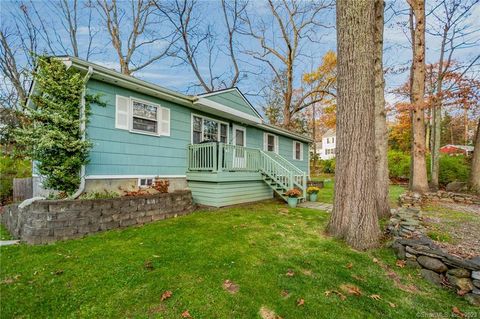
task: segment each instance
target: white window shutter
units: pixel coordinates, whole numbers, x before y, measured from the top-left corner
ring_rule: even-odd
[[[296,157],[296,143],[297,143],[296,141],[292,141],[292,157],[295,161]]]
[[[263,136],[263,149],[264,151],[268,151],[268,140],[267,133],[264,133]]]
[[[279,154],[279,140],[278,136],[275,135],[274,138],[275,142],[273,143],[275,143],[274,147],[275,149],[275,153]]]
[[[118,95],[116,97],[116,102],[115,123],[115,128],[120,129],[129,130],[130,112],[130,98]]]
[[[303,161],[303,152],[304,154],[303,149],[303,143],[300,142],[300,160]]]
[[[161,113],[161,118],[159,122],[160,125],[158,126],[160,127],[159,131],[159,135],[170,136],[170,109],[162,107],[159,113]]]

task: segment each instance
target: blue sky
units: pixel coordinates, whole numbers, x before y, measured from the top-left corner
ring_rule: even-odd
[[[188,93],[198,93],[203,91],[192,86],[197,81],[190,67],[186,65],[179,65],[179,61],[174,58],[168,58],[157,62],[135,73],[135,77],[172,89]],[[410,44],[400,24],[407,21],[407,15],[400,15],[388,20],[385,29],[385,48],[384,63],[386,67],[396,67],[407,66],[411,58]],[[246,77],[241,80],[238,86],[260,111],[263,99],[255,95],[258,91],[272,76],[266,65],[244,54],[240,54],[240,67],[248,72]],[[336,50],[336,36],[334,28],[319,28],[315,35],[319,41],[314,43],[308,43],[304,48],[305,57],[301,58],[297,65],[296,79],[300,79],[302,73],[314,69],[321,60],[322,55],[329,50]],[[103,29],[97,25],[99,34],[94,40],[93,45],[99,48],[98,53],[91,57],[91,61],[111,68],[118,69],[118,65],[115,53],[109,42],[109,38]],[[219,33],[219,42],[222,42],[222,33],[223,19],[218,2],[210,1],[199,1],[198,13],[202,18],[202,25],[209,23],[213,24],[213,30]],[[61,39],[67,39],[67,35],[62,29],[60,22],[52,13],[51,2],[33,1],[44,23],[55,31],[54,35]],[[18,12],[21,1],[3,1],[0,4],[1,23],[3,28],[13,28],[12,12]],[[271,19],[269,10],[264,1],[250,1],[249,10],[254,18],[267,20]],[[438,60],[439,39],[427,35],[427,62],[432,62]],[[386,87],[388,92],[400,85],[407,79],[408,71],[397,74],[386,74]],[[81,14],[79,36],[81,51],[86,47],[88,38],[85,15],[87,11],[83,10]],[[479,54],[480,49],[477,45],[464,50],[459,50],[455,57],[458,61],[466,61]],[[228,58],[220,53],[216,58],[214,68],[215,73],[228,72]],[[467,22],[475,28],[480,29],[480,5],[477,4]],[[238,36],[237,40],[245,50],[258,48],[258,43],[246,36]],[[335,12],[332,10],[321,16],[322,22],[334,26]],[[164,42],[159,41],[148,48],[150,51],[159,50],[164,46]],[[395,1],[396,10],[405,7],[404,1]],[[393,95],[387,93],[387,101],[391,102],[396,99]],[[206,55],[200,58],[201,65],[206,65]],[[475,67],[471,72],[479,73],[479,68]],[[387,12],[385,17],[390,18],[393,12]],[[273,27],[272,32],[278,34],[278,30]],[[61,48],[57,47],[58,52],[65,53]],[[203,66],[200,71],[204,72],[208,69]]]

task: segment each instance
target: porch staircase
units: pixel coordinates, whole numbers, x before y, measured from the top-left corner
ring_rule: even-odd
[[[298,197],[300,202],[306,200],[306,174],[277,153],[261,151],[260,149],[260,168],[259,170],[262,175],[264,182],[277,194],[284,200],[287,201],[288,197],[285,193],[290,189],[297,188],[302,192],[302,196]]]
[[[299,198],[303,202],[306,198],[307,179],[305,172],[298,168],[283,157],[273,152],[264,151],[257,148],[251,148],[229,144],[219,143],[205,143],[201,144],[192,144],[188,146],[188,171],[216,173],[227,172],[259,172],[264,182],[277,194],[286,202],[288,198],[285,193],[289,190],[295,188],[300,190],[302,194]]]

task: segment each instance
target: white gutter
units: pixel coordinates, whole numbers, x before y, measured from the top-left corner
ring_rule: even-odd
[[[86,103],[85,98],[87,87],[87,83],[94,71],[92,66],[88,66],[88,71],[84,79],[85,86],[82,92],[81,99],[80,118],[81,122],[80,123],[80,128],[82,132],[82,141],[85,141],[86,137],[86,124],[85,111]],[[80,173],[80,178],[81,178],[79,187],[77,191],[71,196],[72,199],[76,199],[84,192],[85,188],[85,165],[82,165]]]

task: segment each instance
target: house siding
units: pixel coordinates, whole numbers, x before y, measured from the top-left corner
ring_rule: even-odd
[[[241,95],[235,90],[231,90],[233,91],[229,91],[205,97],[205,98],[232,108],[250,115],[257,116],[257,113],[248,105],[246,103]]]
[[[88,85],[89,94],[100,94],[102,101],[106,103],[105,107],[93,104],[87,127],[87,136],[93,144],[90,154],[90,161],[86,168],[86,176],[97,175],[118,175],[185,176],[187,168],[187,145],[191,143],[191,117],[192,113],[231,123],[232,121],[224,119],[160,99],[95,80],[89,80]],[[170,109],[171,124],[170,131],[170,136],[152,136],[135,133],[115,128],[115,97],[116,95],[129,96],[153,102]],[[302,162],[293,159],[292,144],[293,139],[276,134],[279,138],[279,154],[304,171],[308,172],[308,146],[305,142],[303,148],[304,154]],[[246,129],[246,146],[263,149],[263,130],[250,126],[243,125]],[[229,144],[232,140],[232,125],[229,125]],[[241,126],[241,123],[232,123]]]
[[[269,199],[273,198],[273,191],[261,180],[256,181],[241,181],[219,182],[209,182],[191,181],[188,183],[193,195],[194,202],[198,204],[219,207],[237,204]]]

